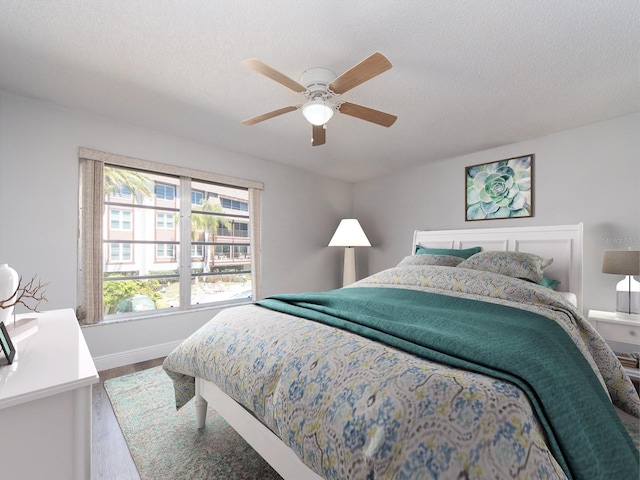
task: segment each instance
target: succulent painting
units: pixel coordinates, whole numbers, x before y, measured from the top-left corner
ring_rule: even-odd
[[[521,157],[474,166],[466,168],[466,220],[475,220],[532,216],[532,172],[533,154]]]

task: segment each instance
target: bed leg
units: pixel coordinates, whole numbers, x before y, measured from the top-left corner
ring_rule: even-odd
[[[196,420],[197,428],[200,429],[204,428],[205,424],[208,404],[206,400],[202,396],[200,391],[201,389],[201,380],[196,378],[196,389],[195,402]]]

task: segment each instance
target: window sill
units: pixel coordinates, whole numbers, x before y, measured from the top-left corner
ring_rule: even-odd
[[[173,308],[169,309],[155,310],[137,314],[132,314],[112,315],[98,323],[92,324],[80,324],[81,328],[89,328],[141,320],[149,320],[159,318],[163,318],[194,313],[198,313],[206,311],[218,311],[227,308],[255,303],[250,299],[241,299],[239,300],[232,300],[218,303],[192,307],[188,309],[183,309]]]

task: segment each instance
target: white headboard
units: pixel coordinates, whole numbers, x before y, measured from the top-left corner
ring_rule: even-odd
[[[415,253],[415,246],[419,245],[430,248],[453,248],[460,249],[481,246],[483,251],[517,251],[531,253],[547,258],[554,258],[553,262],[545,271],[545,275],[561,282],[555,290],[572,292],[576,295],[578,309],[582,312],[583,304],[583,223],[572,225],[475,229],[428,231],[415,231],[413,241],[411,253]]]

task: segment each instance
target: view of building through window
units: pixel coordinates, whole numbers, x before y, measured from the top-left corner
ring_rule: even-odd
[[[249,224],[249,194],[247,189],[204,182],[198,180],[105,165],[104,174],[103,260],[104,290],[103,295],[106,315],[216,303],[252,297],[251,254],[251,242]]]

